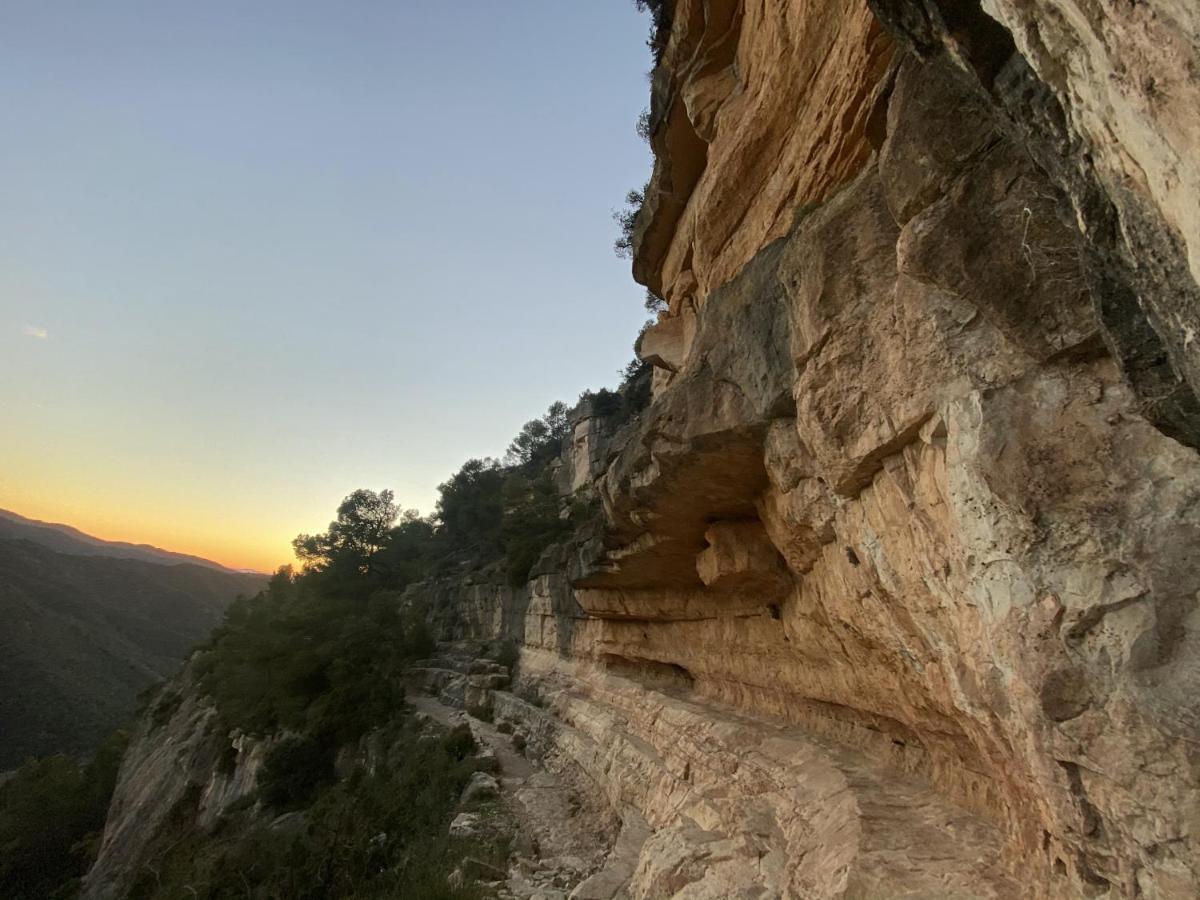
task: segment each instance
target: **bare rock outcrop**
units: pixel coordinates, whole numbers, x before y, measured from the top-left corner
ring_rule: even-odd
[[[214,705],[198,691],[193,661],[164,687],[131,736],[130,746],[123,760],[96,859],[83,884],[81,897],[97,900],[114,900],[127,896],[138,880],[154,877],[174,837],[169,834],[178,817],[186,817],[202,830],[214,826],[224,811],[253,794],[271,742],[223,732]]]
[[[1104,339],[1137,395],[1144,415],[1167,433],[1192,446],[1200,446],[1200,404],[1197,400],[1200,357],[1194,337],[1200,315],[1199,239],[1200,173],[1197,163],[1196,99],[1200,88],[1200,12],[1187,3],[1055,2],[999,0],[953,3],[942,0],[870,0],[873,9],[901,44],[921,60],[946,62],[982,103],[996,110],[998,126],[1018,140],[1056,188],[1064,219],[1077,231],[1081,267]]]
[[[654,148],[659,161],[647,192],[647,209],[640,224],[641,238],[635,267],[638,277],[670,301],[673,310],[702,302],[709,292],[736,274],[766,243],[788,231],[797,208],[821,201],[860,170],[871,150],[865,140],[873,98],[893,45],[863,3],[782,3],[729,0],[680,0],[673,4],[674,29],[662,63],[655,71],[651,115]],[[804,108],[810,119],[796,128],[796,110]]]
[[[634,896],[1193,897],[1200,888],[1200,648],[1198,640],[1200,489],[1193,320],[1200,312],[1195,275],[1196,18],[1183,5],[1013,2],[729,3],[680,0],[654,85],[652,124],[657,163],[636,237],[635,273],[671,306],[639,346],[656,371],[654,401],[633,423],[614,430],[585,417],[564,460],[571,495],[596,498],[601,526],[542,561],[521,614],[523,689],[541,691],[545,709],[498,691],[494,713],[520,724],[532,746],[576,760],[627,817],[651,828],[626,889]]]
[[[1189,3],[1051,0],[677,0],[653,86],[650,128],[657,161],[635,232],[634,274],[670,305],[638,345],[655,372],[651,405],[621,422],[591,403],[576,409],[556,475],[564,506],[594,510],[570,540],[546,550],[522,588],[467,560],[405,596],[425,606],[444,641],[512,639],[522,646],[515,684],[501,665],[447,652],[412,671],[413,685],[506,728],[528,758],[575,778],[623,824],[607,863],[574,886],[576,898],[1193,897],[1200,894],[1200,411],[1200,213],[1200,13]],[[146,765],[204,769],[203,709],[185,704],[171,719],[173,758]],[[121,803],[161,787],[133,762],[122,771]]]

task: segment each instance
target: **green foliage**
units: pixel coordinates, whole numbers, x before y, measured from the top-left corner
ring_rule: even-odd
[[[272,815],[264,816],[248,807],[230,811],[220,827],[205,834],[194,827],[195,798],[186,800],[166,831],[161,857],[153,861],[131,895],[144,898],[201,897],[301,898],[400,896],[475,898],[474,887],[451,888],[446,877],[463,854],[448,838],[447,826],[474,765],[475,744],[468,728],[438,736],[419,733],[414,718],[404,713],[403,671],[414,660],[434,650],[424,610],[405,606],[398,591],[379,587],[406,565],[422,566],[440,545],[431,523],[409,516],[381,540],[369,566],[340,566],[334,561],[300,575],[281,569],[258,597],[237,602],[196,662],[200,688],[213,698],[221,722],[218,731],[233,729],[264,735],[286,734],[267,754],[259,777],[258,798]],[[338,750],[381,728],[388,760],[369,775],[364,769],[338,781],[334,765]],[[289,811],[300,817],[277,827],[268,825],[276,813]]]
[[[614,210],[612,216],[618,225],[620,233],[618,237],[614,242],[614,251],[620,258],[632,258],[634,250],[634,239],[638,218],[644,205],[648,184],[640,190],[634,189],[628,192],[625,199],[625,207],[620,210]]]
[[[645,142],[650,143],[652,137],[651,120],[651,115],[650,110],[646,107],[639,115],[636,123],[635,130],[638,136]]]
[[[630,414],[636,414],[649,406],[652,398],[652,366],[636,357],[619,373],[622,378],[617,392],[624,398],[626,409]]]
[[[472,460],[441,487],[437,525],[410,512],[394,528],[395,506],[391,492],[356,491],[343,502],[327,535],[297,537],[297,545],[323,548],[300,576],[285,567],[276,573],[260,596],[235,602],[196,663],[201,689],[214,698],[224,726],[260,736],[288,730],[316,743],[283,747],[279,753],[308,754],[300,761],[317,768],[317,746],[334,746],[356,739],[403,704],[402,672],[409,661],[432,653],[433,641],[422,609],[405,608],[399,593],[403,586],[423,576],[450,553],[469,550],[478,558],[503,558],[514,585],[524,581],[543,550],[570,532],[573,522],[560,514],[560,503],[549,462],[556,458],[567,431],[567,410],[562,403],[552,405],[537,427],[524,429],[530,441],[518,443],[520,463],[506,468],[491,460]],[[272,802],[285,805],[303,800],[301,789],[281,782]],[[155,720],[166,720],[173,711],[169,698],[160,698],[154,709]]]
[[[378,493],[360,488],[345,498],[338,508],[336,521],[331,522],[327,532],[315,535],[301,534],[292,543],[297,557],[303,561],[306,567],[318,570],[337,569],[339,575],[356,572],[371,574],[373,559],[387,543],[389,533],[399,513],[392,490],[384,490]]]
[[[622,416],[628,417],[639,413],[650,404],[652,397],[652,383],[653,367],[640,358],[640,346],[645,333],[658,321],[656,316],[644,322],[634,342],[634,358],[618,373],[620,380],[617,392],[623,400]],[[646,295],[646,309],[657,312],[666,309],[666,304],[647,288]]]
[[[503,490],[505,514],[501,524],[500,538],[511,583],[518,586],[526,581],[534,564],[547,547],[568,535],[571,529],[571,520],[560,518],[558,493],[549,469],[544,471],[531,480],[518,472],[510,475],[505,481]]]
[[[304,900],[332,897],[352,898],[405,897],[456,900],[474,900],[482,895],[473,885],[451,887],[447,876],[465,854],[502,861],[507,852],[504,846],[463,846],[448,837],[448,823],[456,811],[457,801],[473,770],[474,743],[468,729],[453,731],[435,740],[419,734],[412,719],[406,717],[386,734],[390,758],[371,775],[360,769],[353,777],[320,787],[297,823],[271,828],[245,812],[234,814],[215,834],[190,833],[177,841],[134,888],[134,900],[164,900],[184,896],[210,900],[218,898],[292,898]]]
[[[519,660],[519,650],[515,642],[511,640],[505,640],[497,645],[495,651],[495,658],[498,663],[506,668],[511,676]]]
[[[448,756],[456,761],[460,762],[468,758],[476,750],[476,744],[470,727],[464,723],[460,723],[450,730],[443,739],[443,749]]]
[[[100,747],[90,763],[82,768],[65,754],[26,762],[11,779],[0,786],[0,896],[34,900],[45,897],[66,897],[74,893],[76,881],[92,862],[127,739],[124,732],[115,732]]]
[[[651,14],[651,29],[647,44],[651,51],[656,65],[660,64],[670,35],[672,4],[672,0],[633,0],[639,13],[649,10]]]
[[[506,461],[510,466],[531,467],[538,467],[557,457],[568,434],[567,406],[561,402],[554,402],[542,418],[528,421],[517,436],[510,444],[506,454]]]
[[[608,417],[618,414],[622,407],[622,399],[619,393],[603,388],[591,395],[593,410],[596,415],[602,417]]]
[[[326,737],[307,736],[286,738],[273,747],[264,760],[259,782],[259,794],[264,803],[276,809],[292,808],[304,805],[320,787],[334,780],[334,765],[335,747]]]
[[[596,391],[586,391],[581,396],[581,401],[590,401],[594,415],[612,420],[618,425],[649,405],[650,397],[651,366],[635,358],[622,370],[617,373],[622,377],[617,391],[603,389]]]
[[[417,510],[407,510],[402,514],[400,524],[391,531],[387,543],[374,558],[373,569],[381,585],[391,589],[398,590],[409,584],[423,579],[445,553],[445,546],[431,519],[421,518]]]
[[[554,403],[543,418],[527,423],[508,449],[509,467],[492,460],[470,460],[441,487],[437,515],[447,547],[458,550],[472,550],[478,559],[503,557],[512,584],[523,584],[537,559],[547,547],[569,534],[572,523],[560,515],[559,496],[549,464],[557,459],[568,433],[567,409],[563,403]]]
[[[466,462],[451,479],[439,486],[440,495],[436,513],[450,545],[457,549],[480,546],[491,547],[496,545],[504,513],[502,491],[505,473],[499,463],[492,459],[473,459]]]
[[[332,590],[328,576],[304,576],[293,582],[277,581],[257,598],[236,602],[197,663],[202,690],[216,700],[218,711],[227,726],[255,734],[269,734],[284,730],[317,735],[325,739],[352,740],[389,715],[404,701],[401,673],[408,661],[431,652],[432,640],[422,609],[401,610],[398,595],[389,591],[375,591],[365,600],[361,593],[372,584],[365,574],[358,575],[358,589],[344,584]]]

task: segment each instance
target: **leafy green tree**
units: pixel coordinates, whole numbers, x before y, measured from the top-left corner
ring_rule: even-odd
[[[548,409],[544,416],[526,423],[520,432],[509,445],[506,455],[506,461],[509,465],[529,467],[543,464],[558,455],[569,431],[567,415],[569,411],[563,402],[555,402]]]
[[[639,190],[633,189],[628,192],[625,199],[625,208],[613,211],[612,216],[618,225],[620,233],[613,246],[618,257],[625,258],[632,258],[634,250],[634,237],[638,219],[645,202],[648,185]]]
[[[265,803],[277,809],[293,808],[304,804],[322,787],[335,779],[334,762],[335,747],[326,739],[312,736],[296,737],[287,737],[272,748],[264,759],[260,780],[259,795]]]
[[[386,489],[377,493],[367,489],[358,489],[345,498],[338,508],[336,521],[331,522],[327,532],[315,535],[301,534],[293,542],[294,551],[307,567],[318,570],[334,568],[371,574],[374,557],[387,545],[390,532],[399,512],[392,491]]]
[[[489,894],[474,883],[454,884],[447,877],[466,855],[501,867],[507,861],[507,845],[501,836],[489,841],[452,838],[447,833],[462,791],[475,768],[473,738],[465,726],[439,736],[418,725],[412,717],[397,713],[381,732],[389,751],[370,771],[361,768],[348,778],[329,781],[322,755],[302,748],[303,741],[286,740],[274,766],[264,765],[263,777],[273,789],[306,796],[302,827],[275,827],[247,810],[229,813],[218,832],[174,834],[167,849],[130,892],[130,900],[175,900],[182,897],[210,900],[237,898],[305,900],[394,897],[427,900],[481,900]],[[315,791],[293,776],[292,766],[315,773],[320,781]]]
[[[668,306],[667,302],[648,287],[645,292],[644,301],[644,308],[649,312],[656,314],[667,310]]]
[[[650,110],[647,108],[642,110],[638,117],[635,129],[638,136],[647,143],[650,143],[652,137],[651,120]]]
[[[283,597],[289,595],[295,586],[296,578],[296,573],[291,565],[285,565],[279,567],[268,581],[267,592],[277,597]]]
[[[467,462],[446,482],[440,485],[436,515],[452,548],[460,549],[472,546],[496,546],[504,511],[503,507],[502,490],[505,474],[498,462],[492,459],[472,459]]]
[[[537,450],[548,441],[549,429],[541,419],[535,419],[526,423],[519,434],[510,444],[506,454],[506,462],[512,465],[526,465],[531,462]]]
[[[515,585],[523,584],[528,578],[531,568],[545,549],[568,534],[571,528],[570,520],[560,516],[558,492],[549,470],[543,470],[536,478],[530,478],[517,471],[506,479],[504,486],[505,508],[500,537],[507,563],[510,581]]]
[[[384,720],[404,702],[402,670],[410,659],[430,654],[432,642],[422,608],[404,608],[395,591],[375,591],[364,598],[361,593],[333,583],[325,572],[302,575],[283,596],[268,590],[254,599],[235,603],[196,665],[202,690],[213,698],[227,728],[263,735],[286,729],[340,742],[353,741],[376,722]],[[366,590],[370,584],[365,575],[356,576]]]
[[[376,556],[373,565],[384,587],[397,590],[423,579],[445,550],[445,543],[438,533],[433,519],[420,517],[418,511],[409,509],[402,514],[400,523],[391,531],[387,544]]]
[[[557,401],[551,404],[543,418],[543,422],[547,425],[552,439],[560,442],[568,436],[569,432],[568,414],[570,409],[562,401]]]

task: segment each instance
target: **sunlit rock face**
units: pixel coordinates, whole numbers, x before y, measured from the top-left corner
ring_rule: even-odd
[[[566,510],[591,510],[590,522],[539,559],[524,587],[470,559],[410,591],[445,640],[509,638],[522,644],[517,686],[489,667],[427,668],[419,679],[443,698],[507,722],[534,759],[577,770],[623,821],[612,864],[571,896],[661,898],[1188,898],[1200,896],[1200,439],[1197,259],[1200,242],[1200,16],[1194,3],[1052,0],[677,0],[662,63],[653,73],[652,142],[658,158],[635,234],[634,274],[670,305],[638,347],[656,371],[651,405],[623,423],[590,402],[576,408],[556,477]],[[124,845],[153,793],[173,799],[186,783],[171,766],[205,772],[216,767],[205,711],[189,700],[170,718],[171,760],[145,735],[123,770],[99,868],[134,853]],[[221,805],[251,790],[259,751],[243,747],[232,775],[211,782],[200,802]]]
[[[634,272],[670,301],[670,313],[642,340],[642,356],[660,370],[651,407],[620,434],[577,427],[570,488],[600,504],[603,536],[579,543],[534,581],[523,613],[525,678],[553,698],[547,711],[509,714],[539,721],[544,742],[574,760],[652,830],[628,890],[635,896],[1029,896],[1192,897],[1200,890],[1200,652],[1196,638],[1200,558],[1200,473],[1193,387],[1198,133],[1197,15],[1188,4],[926,3],[678,2],[663,65],[654,74],[655,171],[639,231]],[[921,852],[949,834],[956,850]]]
[[[880,77],[892,55],[892,44],[863,2],[775,2],[771,0],[678,0],[673,5],[673,32],[662,63],[653,74],[652,141],[658,160],[649,188],[635,268],[637,277],[669,301],[674,312],[688,305],[701,305],[711,290],[729,280],[768,242],[789,232],[797,209],[822,200],[861,169],[871,151],[864,137]]]
[[[1200,6],[1179,0],[1147,3],[1028,0],[986,0],[982,3],[939,0],[870,0],[873,9],[902,46],[922,60],[945,59],[972,92],[999,112],[1003,128],[1017,139],[1055,185],[1062,216],[1077,232],[1082,267],[1104,340],[1138,397],[1143,414],[1165,432],[1194,447],[1200,445],[1200,347],[1194,338],[1200,328],[1200,139]]]

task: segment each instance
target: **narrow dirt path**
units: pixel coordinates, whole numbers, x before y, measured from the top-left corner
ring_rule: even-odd
[[[532,900],[566,900],[569,894],[582,899],[593,893],[573,894],[574,888],[603,866],[616,837],[618,824],[612,812],[587,795],[594,793],[575,783],[569,774],[536,767],[514,748],[512,739],[490,723],[473,718],[427,695],[411,693],[407,701],[419,712],[448,727],[466,723],[480,745],[490,748],[497,761],[502,797],[516,821],[518,834],[508,881],[498,896]],[[596,896],[613,897],[619,894],[615,884],[612,891]]]
[[[477,740],[489,746],[495,754],[500,766],[499,779],[503,787],[507,783],[516,789],[535,772],[533,765],[513,748],[510,736],[501,733],[490,723],[469,717],[465,712],[445,705],[433,697],[423,694],[413,694],[406,699],[417,711],[425,713],[443,725],[450,726],[464,723],[468,724]]]

